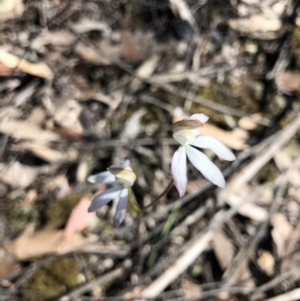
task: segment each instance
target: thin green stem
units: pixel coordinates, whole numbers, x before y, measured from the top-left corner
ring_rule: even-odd
[[[173,180],[172,178],[165,190],[155,199],[149,204],[142,209],[141,213],[143,213],[149,208],[159,201],[163,196],[167,194],[170,189],[172,188],[173,184]]]

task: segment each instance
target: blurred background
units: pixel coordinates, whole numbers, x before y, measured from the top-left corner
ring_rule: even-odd
[[[0,296],[0,300],[220,300],[282,301],[300,300],[300,225],[299,221],[300,207],[300,9],[299,1],[284,0],[60,0],[0,0]],[[119,229],[114,229],[112,219],[116,205],[114,201],[93,213],[86,213],[93,195],[106,189],[103,184],[87,184],[86,178],[126,159],[130,160],[137,179],[133,187],[134,197],[139,207],[144,207],[164,191],[171,179],[170,164],[178,143],[172,138],[172,123],[196,113],[204,113],[210,118],[200,133],[217,138],[234,152],[238,159],[227,163],[205,149],[205,154],[222,170],[228,184],[223,190],[208,182],[188,161],[188,187],[186,196],[180,199],[174,187],[157,203],[140,216],[129,207],[125,220]]]

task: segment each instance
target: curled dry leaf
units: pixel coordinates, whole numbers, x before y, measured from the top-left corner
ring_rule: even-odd
[[[28,61],[24,59],[9,53],[1,49],[0,50],[0,63],[1,63],[10,68],[15,69],[21,70],[22,72],[30,74],[34,76],[50,79],[53,77],[53,73],[49,66],[45,63],[41,62],[37,63],[33,63]]]
[[[78,204],[77,205],[72,211],[70,216],[67,222],[66,228],[64,230],[64,239],[68,239],[73,236],[76,232],[79,232],[88,226],[95,217],[95,212],[88,213],[88,207],[89,207],[91,203],[90,199],[86,198],[82,198]]]

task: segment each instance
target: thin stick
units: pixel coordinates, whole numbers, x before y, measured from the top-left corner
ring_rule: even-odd
[[[173,180],[172,178],[165,190],[155,199],[149,204],[142,209],[142,213],[143,213],[149,208],[159,201],[164,195],[168,193],[168,191],[172,188],[173,184]]]

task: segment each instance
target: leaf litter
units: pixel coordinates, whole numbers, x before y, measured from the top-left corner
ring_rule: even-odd
[[[0,288],[3,300],[23,299],[36,300],[102,299],[109,297],[124,299],[159,298],[163,300],[179,299],[230,300],[295,300],[300,298],[299,251],[300,178],[299,91],[300,34],[298,4],[294,1],[177,1],[40,1],[15,1],[0,2],[1,47],[0,52],[0,140],[0,179],[1,189],[0,212]],[[139,219],[135,210],[129,209],[122,226],[117,231],[112,228],[111,215],[115,205],[105,205],[94,214],[88,213],[87,209],[94,194],[105,190],[105,185],[88,185],[86,178],[128,158],[138,177],[133,187],[136,205],[145,207],[164,190],[170,178],[170,163],[177,146],[172,137],[172,123],[196,113],[205,113],[211,121],[203,127],[201,134],[214,136],[236,153],[238,159],[231,164],[206,152],[226,176],[227,186],[221,191],[209,183],[192,167],[188,165],[188,194],[180,200],[174,187]]]

